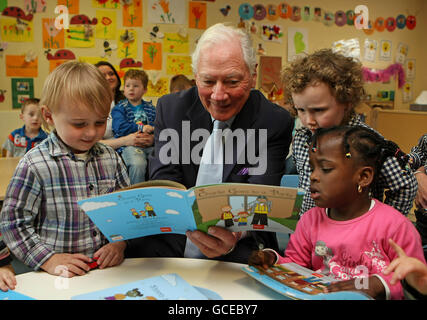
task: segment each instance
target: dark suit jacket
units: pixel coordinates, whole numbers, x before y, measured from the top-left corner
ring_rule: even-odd
[[[190,133],[197,129],[203,128],[211,132],[213,128],[211,116],[202,105],[198,95],[197,86],[185,91],[164,96],[159,99],[156,110],[154,154],[149,161],[149,175],[151,180],[160,179],[173,180],[181,183],[188,188],[195,186],[199,165],[189,161],[189,150],[184,148],[182,143],[183,131],[183,121],[189,121]],[[236,153],[232,164],[224,164],[223,177],[224,182],[279,185],[284,171],[285,161],[291,141],[294,122],[288,111],[270,102],[258,90],[251,90],[250,96],[240,112],[236,115],[230,130],[241,129],[245,132],[249,129],[267,129],[267,164],[265,174],[261,175],[241,174],[241,169],[258,166],[251,163],[247,157],[238,163]],[[266,232],[250,232],[248,237],[239,241],[234,251],[227,255],[215,259],[247,263],[250,252],[265,247],[277,249],[277,241],[274,233]],[[151,241],[155,241],[156,248],[146,249],[150,251],[143,254],[151,256],[183,256],[185,245],[186,237],[181,235],[163,235],[150,237]],[[160,131],[170,128],[175,130],[180,138],[179,145],[174,145],[174,152],[179,152],[179,164],[163,164],[159,158],[160,149],[168,142],[159,140]],[[190,151],[201,141],[189,141],[188,134],[184,134],[184,138],[190,143]],[[255,141],[256,152],[258,152],[258,135]],[[146,247],[154,245],[147,243]],[[164,248],[165,243],[168,248]]]

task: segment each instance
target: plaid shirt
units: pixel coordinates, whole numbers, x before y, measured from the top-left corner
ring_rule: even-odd
[[[59,140],[55,133],[51,133],[49,137],[40,144],[31,150],[21,159],[9,184],[0,217],[0,226],[5,242],[15,256],[29,266],[36,270],[55,253],[80,253],[92,257],[95,252],[108,242],[92,222],[78,206],[77,201],[92,196],[108,193],[129,185],[129,178],[121,159],[113,149],[98,142],[88,153],[86,159],[78,159],[63,142]]]
[[[408,214],[413,205],[413,201],[416,195],[417,189],[417,182],[412,172],[403,170],[395,157],[388,157],[384,163],[376,182],[371,189],[371,196],[393,207],[405,215]],[[308,142],[311,137],[311,131],[304,127],[296,130],[296,132],[292,147],[293,155],[297,170],[300,178],[299,183],[299,187],[304,189],[306,192],[304,196],[300,214],[302,214],[316,205],[310,195],[310,177],[311,171],[309,165]],[[360,116],[356,115],[351,118],[348,124],[350,126],[360,125],[369,128],[366,124],[362,122]],[[386,197],[384,201],[384,193]]]
[[[424,134],[419,140],[418,145],[414,147],[411,149],[411,153],[409,154],[413,160],[413,162],[410,166],[414,169],[417,169],[422,166],[424,166],[426,170],[426,174],[427,172],[427,134]]]

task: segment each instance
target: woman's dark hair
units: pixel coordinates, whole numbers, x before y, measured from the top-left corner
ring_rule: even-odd
[[[385,139],[375,131],[367,127],[361,126],[337,126],[339,127],[323,128],[318,128],[312,138],[312,148],[315,150],[318,138],[327,134],[335,133],[338,135],[342,135],[343,156],[352,158],[364,165],[368,165],[373,167],[375,171],[374,181],[376,181],[378,175],[386,159],[391,156],[396,158],[401,168],[407,170],[409,156],[403,152],[395,142]]]
[[[120,90],[121,84],[121,80],[116,70],[113,66],[113,65],[106,61],[100,61],[95,64],[95,65],[98,69],[101,66],[107,66],[111,68],[115,74],[118,80],[118,84],[116,88],[115,89],[114,96],[114,100],[115,104],[124,99],[125,99],[124,95],[123,94]]]

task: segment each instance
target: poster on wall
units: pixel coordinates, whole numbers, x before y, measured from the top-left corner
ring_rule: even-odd
[[[166,66],[167,74],[170,75],[182,74],[187,75],[192,75],[193,73],[191,65],[191,57],[189,56],[185,56],[169,55],[167,58],[167,68]]]
[[[186,12],[187,4],[185,0],[149,0],[147,8],[148,12],[147,13],[150,23],[156,23],[179,24],[185,24]]]
[[[9,18],[2,16],[0,20],[0,24],[1,36],[2,40],[8,42],[32,42],[33,38],[34,30],[32,21],[28,21],[21,19]]]
[[[264,41],[282,43],[283,37],[283,33],[282,28],[278,25],[269,25],[265,24],[261,26],[261,37]]]
[[[33,79],[31,78],[13,78],[11,79],[12,91],[12,107],[15,108],[21,108],[22,102],[30,98],[34,98],[34,86]]]
[[[206,29],[207,19],[207,10],[206,5],[205,3],[189,2],[189,9],[188,13],[189,17],[189,23],[188,21],[189,28],[200,29]]]
[[[408,103],[412,101],[413,97],[413,89],[412,82],[408,82],[408,81],[404,84],[403,89],[403,95],[402,97],[403,103]]]
[[[116,11],[98,10],[96,12],[96,17],[98,22],[95,28],[95,34],[96,38],[101,39],[116,39],[117,19]]]
[[[292,61],[296,58],[307,53],[309,49],[308,46],[308,30],[304,28],[295,28],[291,27],[293,28],[288,28],[288,61]]]
[[[143,69],[148,70],[161,70],[162,68],[162,46],[160,43],[144,42],[143,45]]]
[[[411,80],[415,79],[416,63],[416,59],[412,58],[410,59],[406,59],[405,62],[405,71],[406,79]]]
[[[118,39],[117,44],[118,42],[117,54],[118,58],[123,58],[136,57],[137,55],[137,34],[136,30],[128,29],[121,29],[118,33]]]
[[[64,35],[64,29],[59,29],[55,27],[55,19],[53,18],[43,18],[42,21],[42,30],[43,44],[43,48],[48,49],[55,49],[64,48],[64,42],[65,44]]]
[[[188,54],[189,52],[189,41],[188,34],[184,37],[178,33],[165,33],[164,40],[163,38],[163,43],[164,51],[170,53],[175,53]]]
[[[395,61],[395,62],[399,63],[403,65],[406,59],[408,52],[409,48],[408,45],[403,43],[399,43],[396,54]]]
[[[364,48],[364,60],[372,62],[375,62],[376,55],[377,49],[377,41],[375,40],[365,39]]]

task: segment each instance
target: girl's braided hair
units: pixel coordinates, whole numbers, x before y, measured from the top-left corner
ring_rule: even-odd
[[[374,182],[376,180],[383,165],[387,158],[391,156],[396,158],[401,168],[407,170],[408,168],[408,164],[409,156],[403,152],[395,142],[385,139],[375,131],[367,127],[361,126],[337,126],[339,127],[323,128],[318,128],[312,138],[312,150],[315,151],[319,137],[323,136],[330,133],[335,133],[338,135],[342,135],[343,155],[348,158],[352,158],[362,165],[372,166],[375,171]]]

